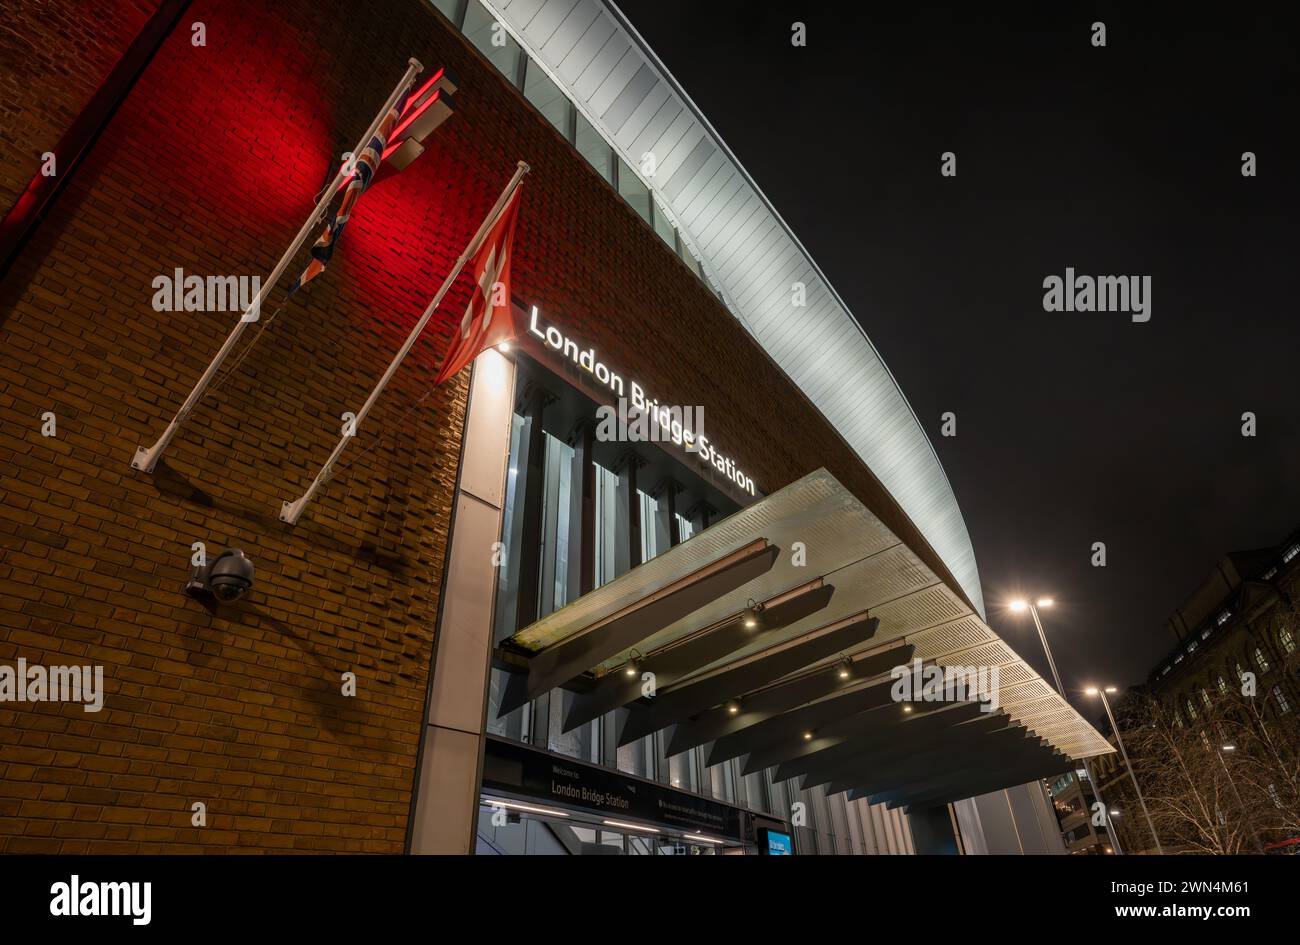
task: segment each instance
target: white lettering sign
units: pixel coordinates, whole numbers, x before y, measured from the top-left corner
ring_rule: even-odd
[[[671,411],[660,409],[660,401],[649,396],[637,381],[628,381],[601,362],[593,347],[582,348],[577,342],[566,336],[555,326],[541,324],[537,306],[532,306],[528,332],[540,341],[544,346],[557,352],[591,375],[619,398],[627,397],[630,388],[632,406],[638,410],[644,410],[661,423],[667,420],[670,439],[701,462],[709,465],[751,496],[757,495],[753,479],[737,466],[733,460],[724,454],[701,432],[683,425],[679,427]]]

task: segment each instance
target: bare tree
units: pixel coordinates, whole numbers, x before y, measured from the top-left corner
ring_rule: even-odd
[[[1232,692],[1217,702],[1218,721],[1227,743],[1235,747],[1221,756],[1247,806],[1261,842],[1286,839],[1300,835],[1300,731],[1293,711],[1282,712],[1277,696],[1271,692],[1252,696]]]
[[[1257,831],[1255,812],[1241,799],[1212,734],[1216,720],[1207,717],[1213,710],[1209,705],[1183,712],[1145,694],[1133,694],[1123,701],[1123,735],[1153,823],[1167,851],[1208,854],[1235,854],[1255,850]],[[1138,805],[1128,804],[1128,834],[1144,848],[1153,846],[1148,832],[1140,831]]]

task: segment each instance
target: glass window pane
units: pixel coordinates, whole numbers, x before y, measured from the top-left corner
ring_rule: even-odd
[[[607,181],[613,182],[613,165],[614,155],[612,150],[591,124],[580,113],[576,116],[577,128],[575,147],[583,156],[601,175]]]
[[[692,748],[684,752],[679,753],[670,757],[668,761],[670,782],[672,786],[682,790],[699,793],[701,789],[698,777],[698,765],[697,756],[699,748]]]
[[[568,545],[569,541],[570,483],[574,448],[547,433],[545,437],[545,477],[543,487],[543,511],[539,601],[539,616],[547,616],[567,603],[568,583]]]
[[[667,548],[660,548],[658,544],[658,530],[655,526],[658,516],[659,503],[655,498],[639,490],[638,491],[641,508],[641,542],[642,562],[648,561]]]
[[[471,0],[466,13],[465,23],[462,31],[478,50],[504,75],[513,83],[517,76],[521,49],[504,28],[496,24],[495,19],[478,0]]]
[[[772,809],[768,795],[766,781],[763,771],[744,776],[745,792],[745,804],[752,809],[771,814]]]
[[[518,590],[519,557],[523,524],[521,490],[523,476],[522,465],[522,451],[525,420],[520,414],[512,414],[512,421],[509,458],[501,540],[504,546],[498,571],[498,594],[494,639],[497,643],[513,634]]]
[[[574,693],[561,689],[555,689],[550,691],[549,746],[551,751],[600,765],[601,718],[585,723],[568,732],[562,732],[564,716],[569,712],[576,697]]]
[[[618,769],[625,773],[652,780],[656,777],[654,753],[654,735],[647,735],[630,744],[618,747],[616,751],[616,764]],[[628,710],[619,708],[616,713],[624,717]]]
[[[654,212],[654,220],[655,230],[671,249],[676,253],[676,230],[662,209],[657,200]]]
[[[679,255],[688,268],[699,277],[701,274],[701,270],[698,262],[683,241],[680,246]]]
[[[632,169],[619,159],[618,188],[620,194],[647,223],[651,222],[650,204],[651,198],[649,189],[636,175]]]
[[[616,543],[618,475],[595,463],[595,499],[596,519],[594,585],[598,587],[616,578]]]
[[[525,97],[552,123],[567,140],[569,132],[569,116],[572,105],[564,94],[533,60],[528,60],[526,67],[524,89]]]
[[[493,733],[517,741],[526,741],[529,730],[531,702],[526,704],[502,717],[498,717],[498,711],[505,693],[509,677],[507,673],[495,667],[491,669],[489,693],[488,730]]]
[[[462,0],[433,0],[433,4],[453,25],[460,26],[458,19],[460,13],[460,8],[462,4]]]

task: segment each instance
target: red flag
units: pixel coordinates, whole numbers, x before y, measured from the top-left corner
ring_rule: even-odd
[[[440,384],[457,374],[484,350],[515,338],[516,330],[511,306],[510,277],[514,234],[517,218],[520,188],[516,187],[503,211],[471,261],[473,278],[475,283],[469,303],[434,383]]]

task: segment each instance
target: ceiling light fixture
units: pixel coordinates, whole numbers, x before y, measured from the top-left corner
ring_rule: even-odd
[[[657,828],[650,827],[626,822],[604,819],[602,824],[628,829],[652,833],[660,833],[661,831]]]
[[[569,817],[568,813],[564,811],[490,798],[485,798],[480,801],[482,805],[490,807],[499,807],[523,812],[540,814],[548,816]]]
[[[634,678],[638,676],[639,670],[638,659],[640,655],[634,647],[630,652],[628,661],[624,669],[624,675],[628,678]]]
[[[688,834],[683,835],[685,839],[717,845],[721,845],[723,841],[717,839],[695,834]]]

